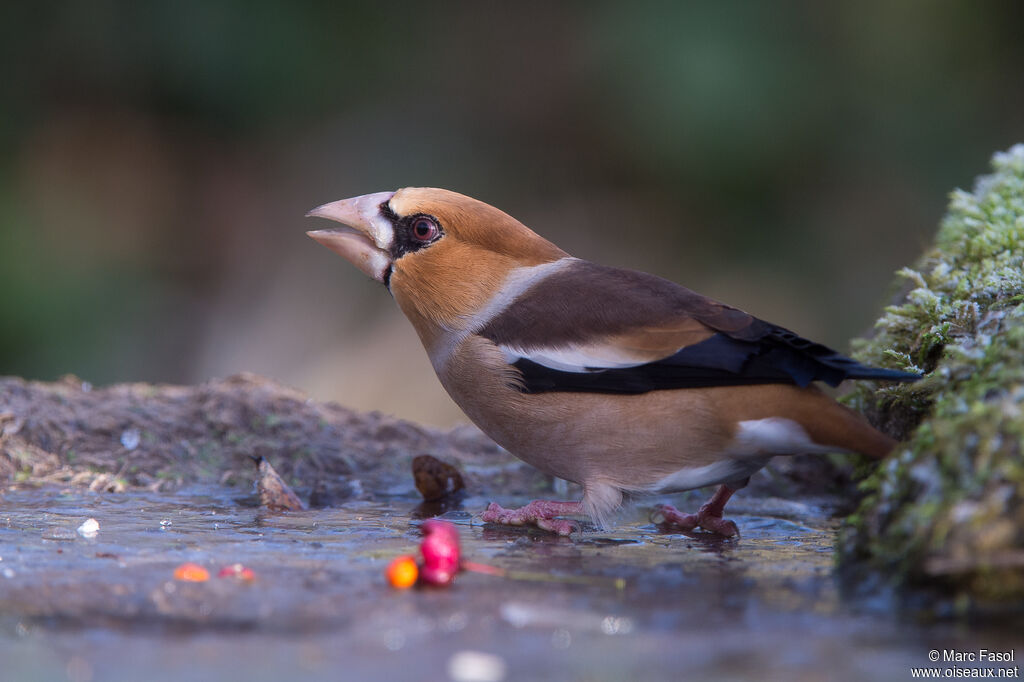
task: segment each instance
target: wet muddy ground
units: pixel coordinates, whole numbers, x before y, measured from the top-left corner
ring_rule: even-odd
[[[472,497],[444,516],[459,525],[465,557],[516,572],[516,580],[464,572],[450,588],[395,591],[384,582],[383,569],[391,557],[416,550],[419,503],[413,493],[374,502],[354,501],[335,508],[270,515],[252,505],[252,497],[223,486],[196,486],[175,493],[143,492],[104,494],[53,487],[7,490],[0,499],[0,656],[4,680],[383,679],[635,680],[688,679],[910,679],[910,666],[926,665],[930,649],[1014,647],[1005,631],[917,625],[840,599],[832,571],[833,523],[816,507],[778,500],[736,501],[733,517],[742,529],[742,539],[728,541],[663,532],[645,520],[643,507],[628,511],[614,532],[590,530],[571,540],[528,529],[503,529],[475,524],[467,509],[482,509],[485,499]],[[187,560],[207,566],[214,576],[205,583],[174,581],[174,568]],[[253,568],[258,578],[251,583],[215,577],[220,567],[238,562]],[[96,537],[86,538],[75,531],[90,516],[100,523]]]
[[[491,499],[509,507],[535,497],[572,498],[579,490],[553,492],[550,480],[510,457],[473,429],[440,432],[379,414],[363,414],[314,400],[258,377],[245,375],[191,387],[124,385],[95,389],[71,377],[54,385],[0,378],[0,519],[0,680],[132,681],[358,679],[415,680],[906,680],[933,650],[1001,650],[1024,656],[1024,638],[1006,624],[916,623],[887,594],[841,596],[834,568],[835,515],[850,499],[847,474],[822,458],[778,459],[731,500],[726,514],[738,523],[743,537],[731,540],[662,530],[647,519],[654,500],[624,510],[614,527],[561,538],[533,529],[483,526],[474,519]],[[464,558],[510,571],[511,579],[465,572],[449,588],[396,591],[385,582],[384,568],[393,557],[417,550],[420,522],[437,513],[459,525]],[[425,506],[414,486],[411,461],[426,452],[460,468],[468,496],[453,507]],[[266,457],[311,509],[276,514],[260,508],[253,486],[259,456]],[[199,584],[174,580],[175,568],[192,561],[208,568],[213,577]],[[216,577],[221,568],[239,562],[256,572],[252,582]],[[671,501],[692,512],[704,500],[698,492]],[[91,517],[100,525],[93,538],[76,532]]]

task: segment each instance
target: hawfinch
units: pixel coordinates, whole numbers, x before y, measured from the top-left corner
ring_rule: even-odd
[[[435,188],[407,188],[328,203],[307,213],[351,227],[308,231],[308,235],[386,286],[415,329],[445,390],[477,426],[512,454],[547,473],[582,485],[582,502],[535,501],[517,510],[491,504],[482,516],[486,523],[533,524],[564,535],[575,525],[560,516],[586,514],[603,526],[625,496],[671,493],[718,484],[717,493],[695,514],[683,514],[665,504],[659,512],[667,522],[729,536],[738,534],[736,524],[722,518],[725,502],[774,456],[805,453],[854,452],[881,459],[896,443],[811,384],[819,380],[835,386],[846,379],[913,380],[917,375],[865,366],[796,334],[651,274],[600,265],[573,257],[497,208],[466,196]]]

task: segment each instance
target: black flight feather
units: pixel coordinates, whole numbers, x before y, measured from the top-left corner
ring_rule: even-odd
[[[590,368],[582,372],[555,370],[522,357],[513,364],[522,374],[520,389],[527,393],[558,391],[639,394],[657,390],[778,383],[806,386],[813,381],[823,381],[834,387],[846,379],[873,379],[893,381],[914,381],[919,375],[892,370],[865,366],[822,345],[808,341],[782,328],[772,326],[771,332],[758,341],[739,340],[720,333],[658,361],[627,368]]]

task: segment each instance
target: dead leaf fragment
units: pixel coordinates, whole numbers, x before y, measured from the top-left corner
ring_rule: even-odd
[[[306,507],[265,458],[260,457],[255,460],[258,466],[259,477],[257,483],[260,505],[272,511],[291,511],[302,510]]]

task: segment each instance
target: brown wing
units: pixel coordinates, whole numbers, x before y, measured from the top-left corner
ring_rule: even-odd
[[[579,261],[538,282],[478,332],[501,348],[509,362],[520,369],[527,391],[565,390],[631,393],[702,386],[762,383],[795,383],[802,386],[819,379],[835,385],[847,377],[907,380],[917,375],[866,367],[828,348],[656,276]]]

